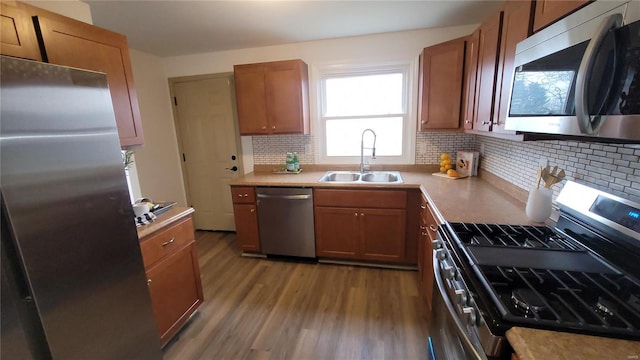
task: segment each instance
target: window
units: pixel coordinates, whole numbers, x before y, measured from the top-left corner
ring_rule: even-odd
[[[414,124],[410,124],[409,98],[410,90],[410,64],[371,67],[353,66],[346,68],[320,71],[319,148],[319,163],[359,163],[362,134],[365,129],[372,129],[376,134],[376,160],[372,161],[379,164],[412,163],[412,148],[415,136]],[[370,148],[374,137],[368,133],[364,137],[365,147]],[[371,149],[365,149],[365,156],[370,157]]]

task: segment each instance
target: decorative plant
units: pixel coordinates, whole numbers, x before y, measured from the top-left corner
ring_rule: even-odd
[[[134,153],[133,150],[128,149],[121,152],[122,154],[122,159],[124,166],[125,170],[128,170],[130,164],[131,164],[134,162],[133,157]]]

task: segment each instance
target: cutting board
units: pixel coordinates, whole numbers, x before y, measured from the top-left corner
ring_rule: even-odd
[[[455,177],[451,177],[444,173],[443,173],[437,172],[439,173],[432,173],[433,176],[436,176],[448,179],[455,180],[465,178],[469,176],[467,175],[463,175]]]

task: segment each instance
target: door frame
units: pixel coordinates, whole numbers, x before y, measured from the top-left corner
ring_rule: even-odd
[[[227,79],[230,85],[230,89],[232,93],[231,100],[234,129],[234,135],[236,139],[236,153],[238,164],[238,169],[237,173],[244,174],[242,149],[240,136],[235,93],[235,85],[233,72],[225,72],[223,73],[207,74],[187,76],[173,77],[168,78],[171,105],[174,125],[176,132],[181,169],[187,204],[191,207],[191,196],[188,179],[188,175],[185,163],[182,156],[184,152],[182,141],[182,136],[180,132],[178,113],[174,100],[175,96],[174,85],[178,83],[193,81],[215,79]]]

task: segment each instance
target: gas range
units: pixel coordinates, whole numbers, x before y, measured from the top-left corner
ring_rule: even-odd
[[[556,200],[560,208],[560,218],[554,227],[523,225],[464,223],[447,223],[440,227],[440,243],[436,243],[434,256],[436,276],[441,283],[441,295],[449,298],[451,306],[461,317],[471,344],[477,348],[478,358],[500,358],[505,352],[504,333],[513,326],[529,327],[634,340],[640,340],[640,204],[635,203],[573,182],[567,182]]]
[[[557,330],[582,331],[587,333],[640,339],[640,284],[636,278],[625,273],[578,242],[549,228],[543,227],[452,223],[451,228],[463,245],[462,250],[482,285],[482,289],[487,291],[491,300],[501,319],[512,324],[540,327]]]

